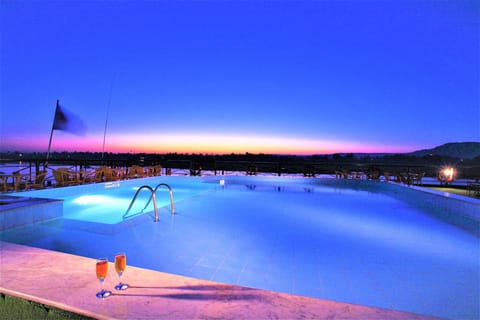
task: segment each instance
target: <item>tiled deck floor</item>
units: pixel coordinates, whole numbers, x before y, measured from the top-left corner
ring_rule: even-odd
[[[132,287],[105,299],[96,299],[95,294],[99,289],[99,284],[94,271],[95,260],[78,256],[3,242],[0,242],[0,292],[52,306],[80,314],[100,319],[241,319],[303,319],[307,318],[326,319],[433,319],[428,317],[413,314],[298,296],[225,284],[185,277],[128,266],[123,280]],[[108,277],[105,284],[105,288],[113,288],[117,281],[113,266],[110,262]]]

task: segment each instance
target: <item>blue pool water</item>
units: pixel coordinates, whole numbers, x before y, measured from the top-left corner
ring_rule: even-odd
[[[140,190],[136,199],[133,203],[131,209],[127,211],[132,200],[139,188],[145,185],[155,188],[159,184],[164,182],[166,178],[160,179],[151,178],[147,179],[128,180],[94,185],[79,186],[56,189],[46,189],[38,191],[22,192],[21,196],[27,196],[60,199],[64,200],[63,208],[64,212],[64,218],[68,219],[105,224],[116,224],[135,217],[142,213],[150,212],[154,210],[151,198],[151,192],[147,189]],[[171,186],[174,190],[174,201],[181,201],[184,199],[206,191],[214,186],[210,184],[203,183],[199,180],[195,181],[190,181],[183,179],[174,179]],[[170,206],[170,199],[168,189],[161,185],[156,192],[157,208]]]
[[[441,216],[455,214],[455,210],[469,211],[469,204],[393,184],[365,181],[339,181],[332,179],[307,179],[247,177],[160,177],[115,183],[53,189],[21,193],[26,196],[64,198],[64,217],[0,233],[2,240],[95,258],[101,256],[113,257],[117,251],[126,251],[129,265],[210,280],[339,301],[457,319],[475,319],[480,317],[480,251],[478,234],[447,222]],[[155,224],[151,207],[145,214],[122,218],[137,188],[145,183],[153,187],[160,182],[166,182],[173,187],[176,215],[171,215],[167,189],[158,192],[160,221]],[[146,191],[133,211],[141,211],[149,196]]]

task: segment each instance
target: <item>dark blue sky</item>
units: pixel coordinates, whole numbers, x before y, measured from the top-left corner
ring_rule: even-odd
[[[52,149],[101,151],[106,115],[109,108],[106,142],[106,151],[257,153],[401,152],[432,147],[449,142],[480,141],[479,72],[479,40],[480,3],[472,1],[1,1],[1,149],[46,151],[57,98],[61,104],[84,120],[88,130],[84,137],[55,130]]]

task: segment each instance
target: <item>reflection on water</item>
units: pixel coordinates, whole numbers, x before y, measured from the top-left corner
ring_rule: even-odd
[[[128,206],[135,190],[129,189],[126,197],[119,197],[120,192],[95,194],[83,193],[65,202],[65,215],[69,218],[1,233],[1,239],[95,258],[99,256],[113,256],[120,251],[128,253],[130,265],[140,267],[221,282],[321,298],[455,319],[474,319],[480,317],[478,308],[480,259],[479,238],[432,216],[397,195],[402,189],[385,194],[381,184],[373,185],[367,190],[342,186],[331,187],[298,179],[292,182],[280,180],[264,180],[253,177],[236,181],[225,179],[224,183],[201,183],[193,188],[171,182],[176,200],[175,207],[182,214],[172,216],[169,212],[168,190],[158,196],[165,207],[157,224],[149,217],[127,221],[119,228],[107,233],[104,229],[114,227],[105,223],[110,217],[106,212],[119,211],[121,216]],[[98,219],[103,230],[93,230],[91,225],[80,226],[72,220],[75,215],[80,219]],[[142,209],[148,198],[147,193],[139,205]]]

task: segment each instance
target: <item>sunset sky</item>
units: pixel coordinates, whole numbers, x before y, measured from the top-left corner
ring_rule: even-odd
[[[318,154],[342,152],[406,152],[433,147],[449,142],[480,141],[480,36],[480,2],[467,0],[451,1],[206,1],[20,1],[2,0],[0,14],[1,52],[0,151],[47,151],[57,98],[63,107],[76,114],[85,123],[87,130],[83,136],[57,130],[53,134],[52,151],[102,151],[105,125],[108,116],[105,145],[105,152],[133,152]]]

